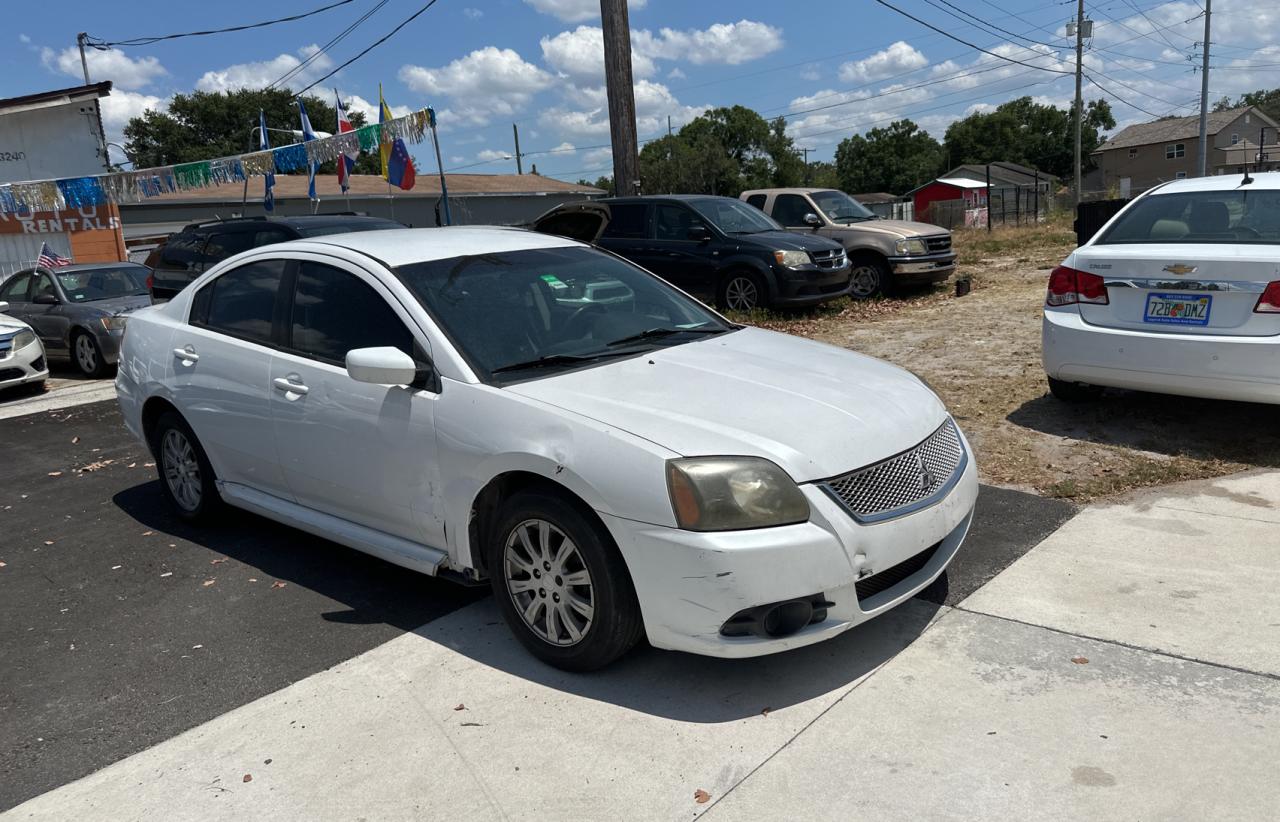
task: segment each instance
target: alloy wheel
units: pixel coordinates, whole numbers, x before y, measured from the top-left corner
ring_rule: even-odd
[[[98,355],[93,342],[87,334],[82,333],[76,338],[75,347],[75,354],[78,366],[86,374],[93,374],[97,367],[97,361]]]
[[[741,276],[732,279],[726,284],[725,299],[727,307],[734,310],[747,311],[754,309],[759,303],[759,293],[756,285],[749,277]]]
[[[859,299],[865,299],[875,295],[880,289],[880,273],[874,265],[864,263],[854,267],[851,277],[851,295]]]
[[[183,432],[172,428],[165,432],[162,442],[161,457],[164,478],[175,500],[184,511],[193,512],[199,507],[202,496],[202,482],[199,464],[194,450],[190,442]]]
[[[516,608],[527,626],[542,640],[556,646],[572,646],[583,640],[592,627],[596,601],[591,575],[578,548],[565,532],[544,519],[528,519],[515,526],[506,540],[503,555],[503,565],[506,587]]]

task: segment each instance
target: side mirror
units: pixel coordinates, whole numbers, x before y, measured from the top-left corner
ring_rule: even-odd
[[[687,237],[691,240],[701,242],[706,242],[712,239],[712,235],[709,229],[704,226],[696,225],[691,227],[687,231]]]
[[[816,213],[810,212],[804,215],[803,219],[805,224],[811,227],[816,228],[820,227],[823,224],[821,219]]]
[[[32,302],[38,305],[57,305],[59,301],[55,295],[46,293],[42,293],[35,296]]]
[[[9,309],[9,303],[6,301],[0,301],[0,313],[6,313]]]
[[[348,375],[354,380],[365,383],[385,385],[406,385],[414,382],[418,374],[418,368],[411,356],[393,347],[372,347],[351,350],[346,354],[345,365]]]

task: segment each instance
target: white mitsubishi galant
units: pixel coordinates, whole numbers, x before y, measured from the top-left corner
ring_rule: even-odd
[[[1250,175],[1235,174],[1176,181],[1157,187],[1136,198],[1051,273],[1043,320],[1043,363],[1053,395],[1070,401],[1094,398],[1106,386],[1208,398],[1280,403],[1280,171]]]
[[[839,348],[733,323],[629,262],[575,240],[515,229],[447,228],[368,232],[287,242],[240,254],[209,270],[168,303],[136,312],[128,325],[116,384],[126,425],[155,453],[163,491],[184,518],[205,519],[224,501],[420,572],[476,581],[488,577],[506,622],[529,650],[552,665],[580,671],[604,666],[646,635],[655,646],[731,658],[770,653],[827,639],[908,599],[941,575],[969,529],[978,488],[969,445],[935,394],[907,371]]]

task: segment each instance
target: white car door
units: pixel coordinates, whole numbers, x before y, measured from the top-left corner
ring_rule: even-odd
[[[289,261],[279,259],[254,261],[230,270],[206,284],[194,295],[187,323],[177,328],[171,339],[172,383],[175,402],[204,448],[219,480],[242,484],[288,500],[289,492],[280,468],[271,425],[270,393],[270,369],[277,298]]]
[[[425,363],[427,348],[398,299],[370,273],[337,258],[300,259],[286,323],[286,342],[273,358],[271,369],[273,426],[285,476],[297,503],[418,543],[444,548],[444,524],[436,506],[439,494],[434,416],[437,394],[425,387],[368,384],[351,379],[344,366],[346,352],[356,348],[392,346]]]

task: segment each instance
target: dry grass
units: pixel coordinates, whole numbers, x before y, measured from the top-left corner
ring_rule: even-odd
[[[843,301],[808,312],[785,314],[759,312],[745,320],[757,325],[827,341],[897,363],[924,377],[947,402],[974,445],[983,481],[1083,501],[1181,480],[1217,476],[1259,466],[1280,467],[1280,428],[1274,407],[1110,391],[1099,402],[1068,406],[1048,396],[1040,360],[1040,313],[1047,273],[1075,246],[1069,219],[1031,227],[960,231],[954,236],[963,276],[972,277],[973,292],[962,298],[955,297],[951,285],[906,296],[854,304]]]

